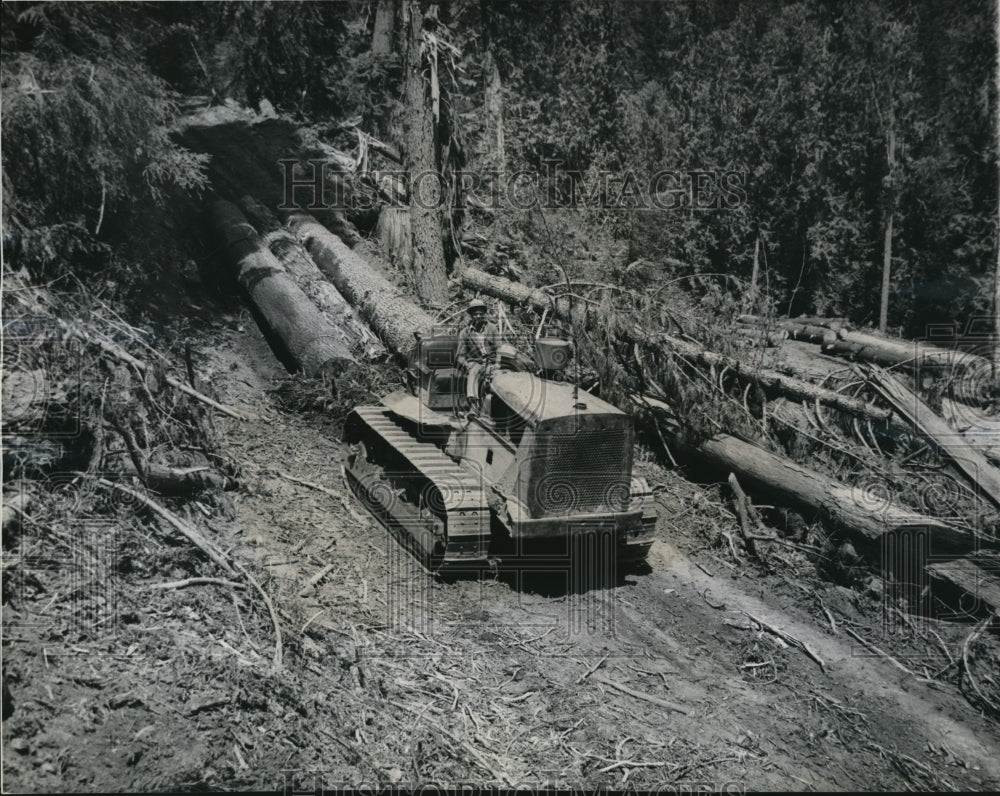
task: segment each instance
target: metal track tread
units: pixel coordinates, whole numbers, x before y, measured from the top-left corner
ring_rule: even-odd
[[[433,442],[421,442],[395,422],[389,410],[378,406],[362,406],[353,410],[371,436],[381,438],[410,463],[413,470],[435,486],[443,504],[446,534],[446,548],[440,559],[433,549],[433,535],[419,522],[419,510],[416,506],[386,505],[380,506],[405,527],[410,536],[422,547],[427,555],[439,561],[438,569],[486,564],[490,539],[490,513],[481,476],[466,470],[441,451]],[[348,466],[347,472],[361,487],[371,490],[370,477]]]

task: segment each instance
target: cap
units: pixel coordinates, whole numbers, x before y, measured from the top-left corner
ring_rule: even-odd
[[[466,311],[471,314],[479,310],[487,311],[487,305],[482,301],[478,299],[473,299],[469,304]]]

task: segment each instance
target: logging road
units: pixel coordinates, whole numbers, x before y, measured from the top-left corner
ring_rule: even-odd
[[[770,573],[712,547],[706,517],[714,515],[717,528],[728,516],[694,487],[648,461],[641,466],[651,482],[666,485],[659,493],[661,520],[648,567],[612,584],[576,592],[561,573],[436,582],[425,574],[343,488],[337,427],[280,410],[258,388],[280,374],[255,328],[241,334],[231,333],[214,354],[222,398],[262,419],[250,424],[219,418],[227,452],[240,462],[251,487],[238,503],[235,526],[244,552],[271,573],[274,596],[288,614],[307,617],[306,648],[347,642],[355,659],[354,698],[371,713],[363,750],[407,782],[435,770],[428,762],[411,765],[415,740],[445,746],[458,758],[448,770],[457,781],[595,786],[710,783],[757,789],[994,789],[1000,782],[1000,732],[996,723],[979,715],[951,682],[927,682],[926,676],[948,665],[943,646],[957,653],[972,626],[906,617],[884,626],[881,597],[819,578],[813,565],[778,554]],[[365,766],[336,745],[298,749],[287,768],[365,778]],[[339,497],[289,481],[281,473],[325,486]],[[932,630],[943,640],[937,651],[920,643]],[[335,731],[344,716],[315,716]],[[314,585],[309,578],[324,567],[328,573]],[[328,663],[318,654],[318,673]]]

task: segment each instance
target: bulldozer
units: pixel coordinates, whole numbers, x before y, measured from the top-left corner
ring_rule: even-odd
[[[380,405],[357,406],[344,421],[344,440],[349,447],[345,472],[352,491],[433,573],[469,571],[551,555],[562,556],[581,543],[602,551],[603,565],[618,569],[646,560],[657,522],[652,492],[644,479],[632,476],[634,428],[630,416],[565,378],[573,347],[565,335],[535,335],[532,358],[506,342],[500,346],[500,366],[483,384],[478,400],[470,400],[466,372],[455,360],[459,334],[455,328],[437,328],[417,339],[406,368],[406,388],[382,397]]]

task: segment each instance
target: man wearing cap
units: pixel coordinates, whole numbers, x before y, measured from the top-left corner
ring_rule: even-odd
[[[487,319],[487,307],[485,303],[478,299],[471,301],[466,311],[470,317],[470,323],[459,332],[456,361],[458,365],[468,371],[467,380],[467,394],[473,406],[479,407],[479,384],[483,368],[487,368],[487,378],[500,366],[500,349],[501,337],[498,327]]]

